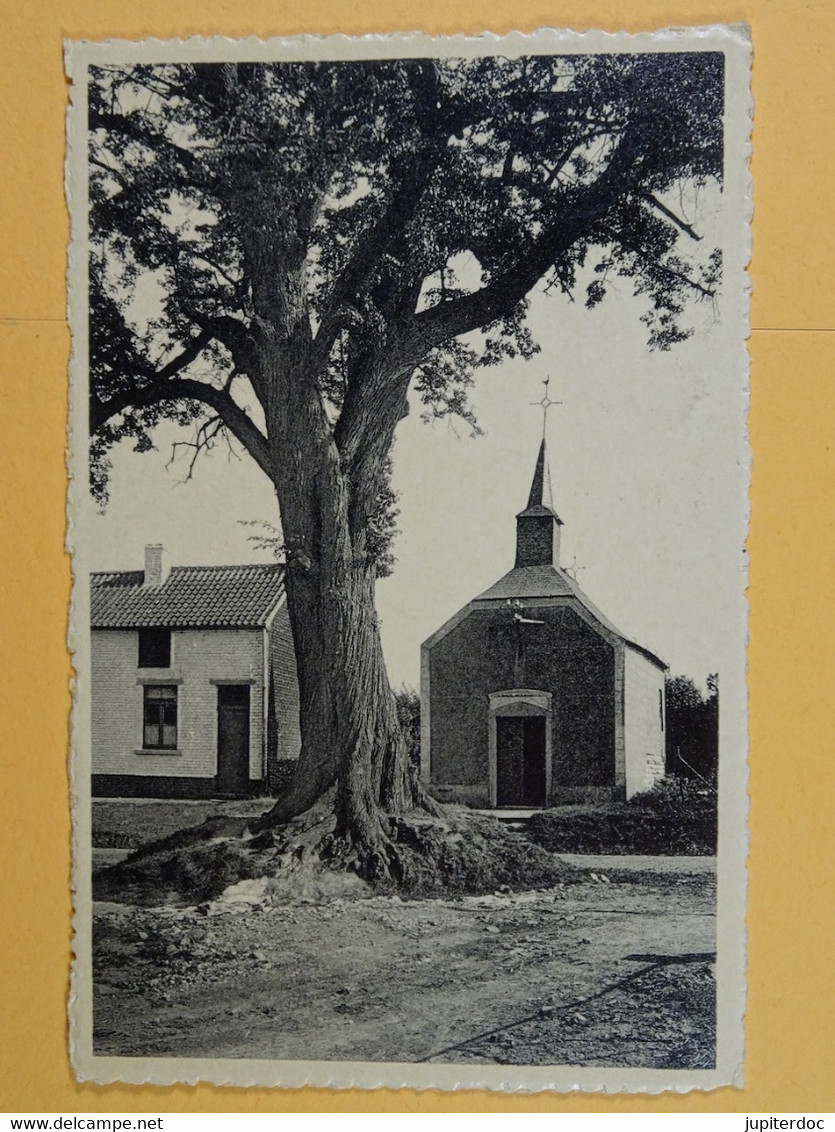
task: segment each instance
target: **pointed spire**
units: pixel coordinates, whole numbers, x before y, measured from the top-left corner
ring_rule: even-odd
[[[561,525],[561,521],[555,510],[552,494],[551,478],[547,455],[546,442],[543,437],[540,446],[526,508],[520,515],[534,515],[549,514]]]
[[[533,479],[530,491],[526,510],[536,507],[545,507],[553,513],[554,509],[552,494],[550,470],[548,464],[545,438],[543,437],[539,450]]]
[[[517,515],[516,567],[548,565],[559,566],[560,527],[562,523],[554,508],[545,439],[540,444],[536,465],[526,508]]]

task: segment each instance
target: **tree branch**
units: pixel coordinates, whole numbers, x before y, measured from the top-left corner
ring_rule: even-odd
[[[181,162],[184,169],[194,170],[198,163],[193,153],[178,145],[162,132],[142,129],[131,115],[110,113],[91,107],[88,112],[88,130],[91,132],[98,129],[119,134],[127,140],[135,142],[153,151],[157,157],[161,151],[167,152]]]
[[[95,432],[114,416],[130,408],[152,407],[170,401],[193,400],[212,408],[224,425],[240,442],[268,477],[273,478],[273,463],[267,438],[247,414],[232,398],[227,389],[221,389],[197,380],[186,378],[175,378],[167,380],[158,380],[140,387],[132,386],[105,402],[97,401],[91,407],[91,433]]]
[[[403,335],[402,345],[403,353],[418,358],[444,342],[492,322],[515,307],[545,274],[559,256],[569,249],[573,243],[592,228],[616,201],[616,191],[599,189],[596,193],[575,194],[576,202],[562,211],[531,249],[523,251],[512,266],[481,289],[443,304],[438,304],[411,317]]]
[[[236,295],[240,294],[242,284],[242,280],[236,280],[230,275],[217,263],[211,259],[203,252],[193,253],[192,258],[201,261],[205,264],[224,280],[232,288]],[[185,254],[185,249],[178,249]]]
[[[695,290],[707,298],[716,298],[716,291],[706,287],[697,281],[683,273],[675,270],[661,263],[656,262],[650,265],[652,270],[659,272],[672,280],[676,280]]]
[[[210,330],[202,329],[181,352],[164,365],[159,370],[154,372],[155,379],[164,381],[175,376],[195,360],[210,343],[214,336]]]
[[[239,460],[240,458],[233,448],[229,436],[229,432],[221,417],[213,416],[199,424],[193,441],[177,441],[173,443],[171,456],[165,467],[170,469],[176,460],[178,449],[183,448],[190,448],[192,452],[183,482],[187,482],[192,479],[195,467],[201,452],[210,452],[220,437],[225,439],[231,455]]]
[[[641,136],[639,130],[623,134],[607,167],[594,183],[586,188],[578,188],[560,199],[563,206],[532,248],[522,251],[512,266],[479,290],[412,315],[403,329],[399,354],[400,358],[412,357],[416,360],[444,342],[480,328],[512,310],[544,276],[549,267],[579,239],[595,230],[613,206],[629,191],[643,194],[643,190],[632,188],[629,181],[641,151]],[[706,296],[712,297],[713,292],[691,279],[661,265],[655,265],[657,269],[672,278],[678,278]],[[623,247],[629,247],[620,236],[613,236]]]
[[[412,77],[413,93],[422,110],[419,119],[422,130],[422,143],[415,146],[408,158],[401,158],[392,172],[393,184],[386,207],[371,231],[358,237],[352,254],[332,288],[328,305],[322,313],[319,329],[315,338],[313,359],[316,373],[325,367],[338,334],[345,324],[344,311],[357,306],[384,254],[391,253],[411,223],[425,190],[441,161],[449,136],[460,123],[461,109],[442,99],[437,70],[432,61],[425,61]]]
[[[519,251],[516,263],[480,290],[436,305],[424,311],[405,313],[392,322],[384,356],[376,354],[362,376],[361,388],[348,390],[334,436],[345,463],[364,463],[368,456],[362,447],[370,436],[391,436],[405,409],[406,390],[415,366],[432,348],[490,323],[513,310],[564,252],[592,229],[621,197],[624,184],[640,152],[632,139],[624,138],[606,170],[592,186],[561,197],[562,208],[533,247]]]
[[[212,340],[212,334],[207,331],[202,331],[190,341],[184,349],[158,370],[154,370],[140,355],[134,354],[133,366],[139,376],[146,381],[164,382],[175,376],[197,358],[203,350]],[[99,396],[95,383],[91,383],[89,425],[91,436],[97,431],[113,416],[129,408],[137,391],[144,387],[131,385],[128,389],[121,390],[105,401]]]
[[[172,384],[177,387],[174,393],[175,399],[192,399],[201,401],[213,409],[229,430],[240,442],[271,480],[274,473],[273,462],[268,440],[250,417],[232,398],[228,392],[192,379],[178,379],[165,388],[169,390]]]
[[[689,276],[670,267],[658,261],[649,261],[639,246],[625,238],[622,234],[611,228],[602,229],[608,237],[627,251],[635,255],[644,262],[649,270],[656,271],[670,279],[684,284],[708,298],[715,298],[716,291],[706,287]]]
[[[639,191],[636,195],[647,203],[655,207],[666,217],[682,231],[696,241],[701,241],[703,237],[696,233],[692,227],[674,213],[653,195],[646,192]]]
[[[236,367],[249,374],[253,364],[253,350],[247,325],[241,320],[229,315],[207,314],[184,304],[182,308],[184,314],[201,328],[201,337],[206,334],[210,340],[215,339],[227,348],[232,356]]]

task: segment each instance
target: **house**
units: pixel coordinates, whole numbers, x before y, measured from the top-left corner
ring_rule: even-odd
[[[483,807],[541,807],[570,802],[624,799],[651,786],[664,773],[664,661],[625,635],[593,604],[559,563],[561,521],[554,508],[545,442],[543,438],[526,507],[517,517],[515,566],[497,582],[466,605],[421,645],[421,775],[436,798]]]
[[[286,760],[297,759],[300,747],[298,687],[294,651],[285,600],[283,566],[276,564],[225,566],[175,566],[169,569],[162,546],[146,546],[144,571],[93,573],[91,579],[92,795],[98,796],[205,797],[265,793],[274,788]]]

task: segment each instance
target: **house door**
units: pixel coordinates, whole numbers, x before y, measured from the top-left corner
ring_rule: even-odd
[[[249,785],[250,685],[230,685],[218,685],[217,773],[216,784],[218,793],[238,795],[247,793]]]
[[[496,716],[496,772],[497,806],[542,807],[546,805],[546,717],[542,715],[530,716]]]

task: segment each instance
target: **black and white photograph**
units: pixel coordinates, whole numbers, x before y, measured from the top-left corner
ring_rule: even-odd
[[[71,365],[69,538],[74,574],[72,613],[75,962],[69,1008],[71,1057],[79,1078],[98,1081],[633,1091],[742,1084],[747,820],[746,604],[750,47],[745,27],[719,27],[627,35],[560,31],[447,39],[418,36],[78,43],[68,45]]]

